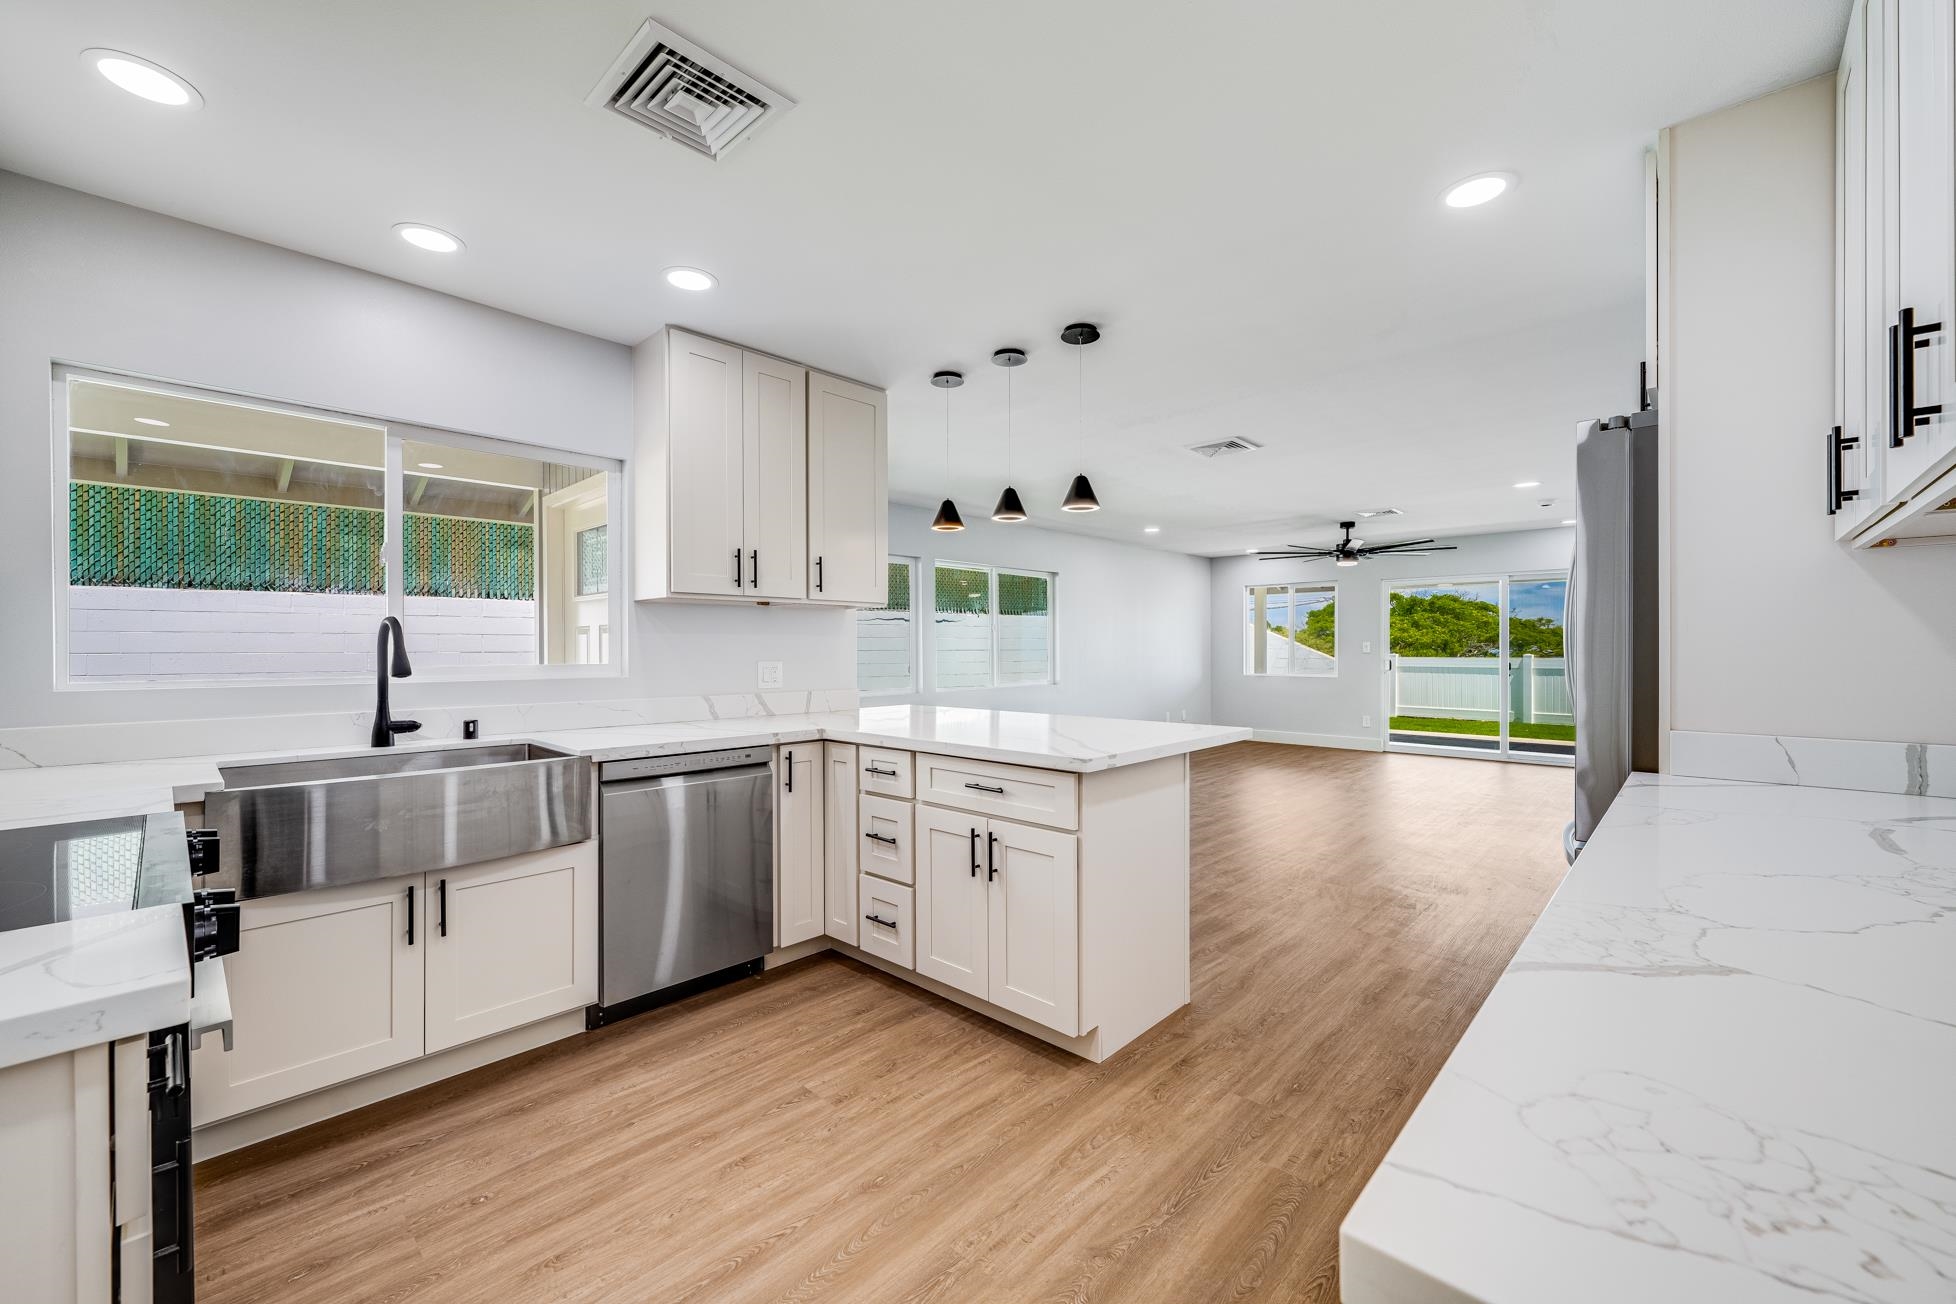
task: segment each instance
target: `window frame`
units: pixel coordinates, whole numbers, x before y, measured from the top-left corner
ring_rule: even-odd
[[[1060,683],[1059,671],[1058,572],[1019,567],[960,561],[945,557],[933,557],[930,593],[932,634],[930,664],[931,688],[934,693],[956,693],[1053,687]],[[986,572],[988,577],[989,614],[991,619],[988,680],[985,684],[946,688],[939,683],[936,642],[936,575],[939,568]],[[999,638],[999,589],[997,581],[1000,574],[1042,579],[1046,582],[1051,632],[1048,641],[1046,678],[1001,683],[998,676]]]
[[[1245,623],[1238,628],[1244,639],[1240,673],[1247,678],[1278,680],[1329,680],[1338,678],[1341,672],[1342,652],[1342,621],[1335,616],[1335,607],[1339,600],[1339,584],[1334,580],[1316,581],[1284,581],[1244,584],[1245,608],[1238,608]],[[1293,614],[1297,592],[1329,593],[1334,610],[1333,649],[1330,669],[1320,673],[1303,673],[1293,670],[1275,671],[1254,669],[1254,645],[1251,635],[1250,603],[1256,590],[1280,589],[1285,589]]]
[[[53,687],[56,692],[128,692],[250,686],[309,687],[366,683],[368,675],[321,675],[285,678],[227,675],[101,681],[71,677],[69,650],[72,630],[69,487],[71,459],[69,405],[70,381],[90,381],[143,392],[380,428],[384,447],[383,483],[385,606],[388,615],[403,619],[412,657],[414,629],[404,618],[405,588],[401,522],[404,510],[402,442],[423,442],[585,467],[607,473],[606,525],[629,523],[630,486],[624,463],[618,459],[428,426],[377,416],[154,378],[143,375],[57,362],[51,368],[50,560],[53,613]],[[629,675],[630,553],[621,530],[607,529],[608,563],[607,596],[612,660],[603,664],[545,664],[544,599],[538,590],[539,663],[526,666],[431,666],[416,671],[414,678],[424,682],[525,683],[543,680],[618,679]]]
[[[909,674],[906,686],[900,689],[863,690],[858,669],[858,694],[866,698],[889,698],[917,694],[920,690],[922,655],[922,640],[920,632],[922,607],[919,601],[918,577],[923,561],[922,557],[892,554],[885,558],[886,584],[889,566],[901,564],[907,566],[909,573],[911,600],[909,630],[907,636],[907,650]],[[860,657],[860,618],[868,612],[889,610],[886,606],[874,609],[858,608],[853,613],[857,631],[857,652]]]

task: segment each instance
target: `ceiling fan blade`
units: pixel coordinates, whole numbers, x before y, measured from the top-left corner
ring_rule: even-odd
[[[1367,549],[1363,551],[1363,556],[1390,556],[1394,557],[1411,556],[1424,556],[1443,551],[1452,551],[1458,548],[1453,545],[1437,545],[1433,547],[1421,549],[1403,549],[1388,551]]]
[[[1318,560],[1333,554],[1321,549],[1300,549],[1281,551],[1262,551],[1257,555],[1263,559],[1279,559],[1283,558],[1309,560]]]
[[[1435,544],[1436,540],[1432,538],[1427,538],[1380,545],[1376,545],[1367,551],[1381,552],[1399,549],[1424,547]]]

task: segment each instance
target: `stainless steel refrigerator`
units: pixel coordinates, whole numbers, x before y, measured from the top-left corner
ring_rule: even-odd
[[[1569,671],[1576,721],[1574,819],[1565,831],[1565,853],[1573,861],[1631,772],[1658,770],[1658,412],[1650,405],[1636,414],[1582,422],[1577,431],[1577,540],[1569,589]]]

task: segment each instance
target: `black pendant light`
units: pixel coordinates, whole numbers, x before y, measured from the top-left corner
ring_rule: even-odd
[[[993,364],[1007,369],[1008,387],[1008,484],[1000,496],[991,519],[1003,523],[1023,522],[1028,516],[1016,490],[1010,484],[1012,460],[1012,393],[1011,370],[1025,363],[1027,354],[1021,349],[1008,347],[996,350],[992,356]]]
[[[1078,322],[1070,325],[1061,332],[1062,341],[1076,348],[1076,433],[1081,443],[1084,444],[1083,406],[1083,365],[1084,347],[1097,341],[1102,336],[1099,328],[1092,323]],[[1099,510],[1100,504],[1087,477],[1083,474],[1075,474],[1061,508],[1068,512],[1089,512]]]
[[[964,379],[962,373],[951,370],[935,372],[931,379],[931,384],[946,391],[945,414],[945,468],[947,487],[950,475],[950,390],[962,386]],[[947,496],[942,502],[931,527],[935,532],[957,532],[965,528],[954,502]]]

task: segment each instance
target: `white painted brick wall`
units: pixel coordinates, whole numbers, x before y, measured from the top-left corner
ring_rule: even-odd
[[[366,677],[373,673],[376,629],[387,608],[381,595],[357,595],[73,586],[68,589],[70,606],[69,675],[74,680],[228,678]],[[537,660],[535,603],[520,601],[408,597],[402,617],[409,653],[417,668],[534,664]]]

